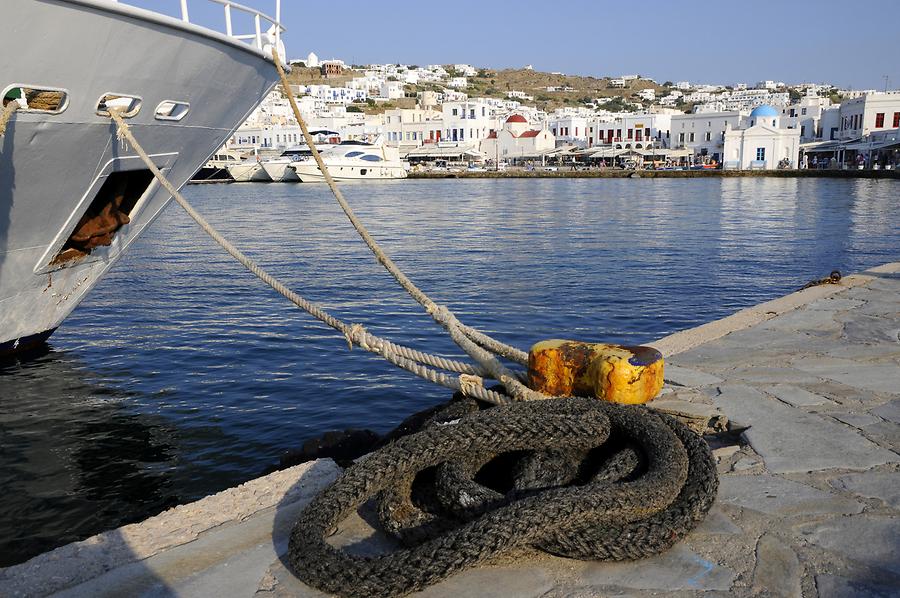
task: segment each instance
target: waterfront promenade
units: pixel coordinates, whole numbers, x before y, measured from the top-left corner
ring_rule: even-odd
[[[428,589],[421,596],[705,596],[896,596],[900,583],[900,387],[900,262],[845,277],[840,284],[814,287],[742,311],[729,317],[654,342],[666,357],[666,386],[658,404],[677,405],[702,417],[726,417],[733,427],[746,427],[738,443],[714,443],[721,481],[717,502],[706,521],[672,550],[651,559],[625,563],[580,562],[539,555],[466,571]],[[69,545],[0,572],[0,596],[38,596],[60,591],[66,596],[138,595],[223,596],[322,596],[291,577],[279,559],[296,514],[315,492],[339,474],[331,461],[321,460],[282,471],[135,524]],[[360,518],[352,518],[339,529],[334,542],[373,552],[386,542]]]
[[[511,168],[500,171],[487,169],[481,170],[454,169],[448,170],[412,170],[407,178],[416,179],[470,178],[497,178],[501,179],[520,178],[705,178],[821,178],[846,179],[862,178],[871,179],[900,179],[900,170],[814,170],[810,169],[768,170],[719,170],[715,169],[697,170],[638,170],[614,168],[584,168],[574,169],[570,167],[536,167],[531,171],[523,168]]]

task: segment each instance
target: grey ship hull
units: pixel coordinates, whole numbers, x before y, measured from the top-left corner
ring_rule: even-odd
[[[113,234],[110,245],[97,247],[81,258],[62,261],[58,258],[87,210],[111,175],[130,177],[145,167],[130,147],[117,140],[110,118],[97,114],[98,100],[106,94],[125,94],[142,99],[142,109],[128,121],[135,135],[174,185],[182,186],[226,140],[273,87],[277,76],[273,65],[258,50],[223,35],[147,11],[99,0],[4,0],[0,31],[5,50],[0,53],[0,89],[22,86],[64,89],[68,97],[64,111],[53,114],[17,110],[0,142],[0,354],[45,341],[167,204],[171,197],[151,178],[128,214],[131,220]],[[189,111],[181,121],[160,120],[155,115],[157,105],[164,100],[188,103]]]

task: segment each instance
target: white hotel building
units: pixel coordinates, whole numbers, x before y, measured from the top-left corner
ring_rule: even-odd
[[[406,150],[421,146],[425,143],[436,143],[441,141],[443,132],[443,120],[441,112],[429,109],[416,108],[412,109],[394,109],[385,111],[383,115],[383,128],[384,140],[386,144],[398,147],[402,150]]]
[[[840,118],[835,138],[842,140],[855,139],[876,132],[900,127],[900,90],[889,92],[871,92],[854,99],[844,100],[840,106]]]
[[[442,103],[442,110],[444,133],[441,140],[460,143],[469,143],[476,147],[493,130],[500,129],[498,121],[494,116],[491,104],[481,99],[451,101]]]
[[[668,147],[671,123],[674,116],[669,114],[627,114],[618,117],[611,121],[606,117],[591,120],[588,125],[588,146],[608,145],[616,149],[634,149],[661,148]]]
[[[567,115],[550,116],[546,126],[554,136],[558,145],[575,145],[583,148],[588,146],[588,137],[589,119],[581,116]]]
[[[708,156],[720,163],[724,154],[724,147],[725,133],[728,128],[739,129],[745,114],[739,111],[729,111],[727,112],[715,112],[671,115],[670,136],[669,147],[675,149],[683,148],[691,150],[692,154],[696,156]]]

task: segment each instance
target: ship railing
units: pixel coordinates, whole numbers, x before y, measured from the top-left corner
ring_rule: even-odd
[[[276,48],[283,53],[281,42],[281,33],[287,29],[280,23],[281,11],[281,0],[275,0],[275,17],[270,16],[258,10],[230,0],[206,0],[223,6],[225,22],[225,32],[227,36],[234,38],[254,47],[262,52],[267,45],[273,41]],[[235,34],[232,16],[234,11],[252,16],[255,31],[245,34]],[[191,23],[188,5],[188,0],[180,0],[181,20],[187,23]],[[111,0],[115,3],[120,0]]]

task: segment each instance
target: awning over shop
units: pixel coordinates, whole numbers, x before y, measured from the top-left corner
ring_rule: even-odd
[[[874,151],[896,147],[900,147],[900,138],[889,138],[868,142],[862,141],[846,145],[845,149],[860,151]]]
[[[439,159],[450,160],[456,159],[463,160],[484,160],[484,154],[472,148],[462,147],[444,147],[432,145],[425,145],[409,151],[405,157],[409,160],[435,160]]]
[[[805,143],[800,145],[801,150],[806,153],[822,153],[839,151],[846,148],[845,144],[840,141],[833,140],[831,141],[825,141]]]
[[[637,149],[618,149],[610,147],[595,147],[579,151],[578,156],[590,159],[614,158],[622,156],[634,156],[672,158],[687,157],[691,155],[691,151],[687,149],[673,149],[659,148]]]

